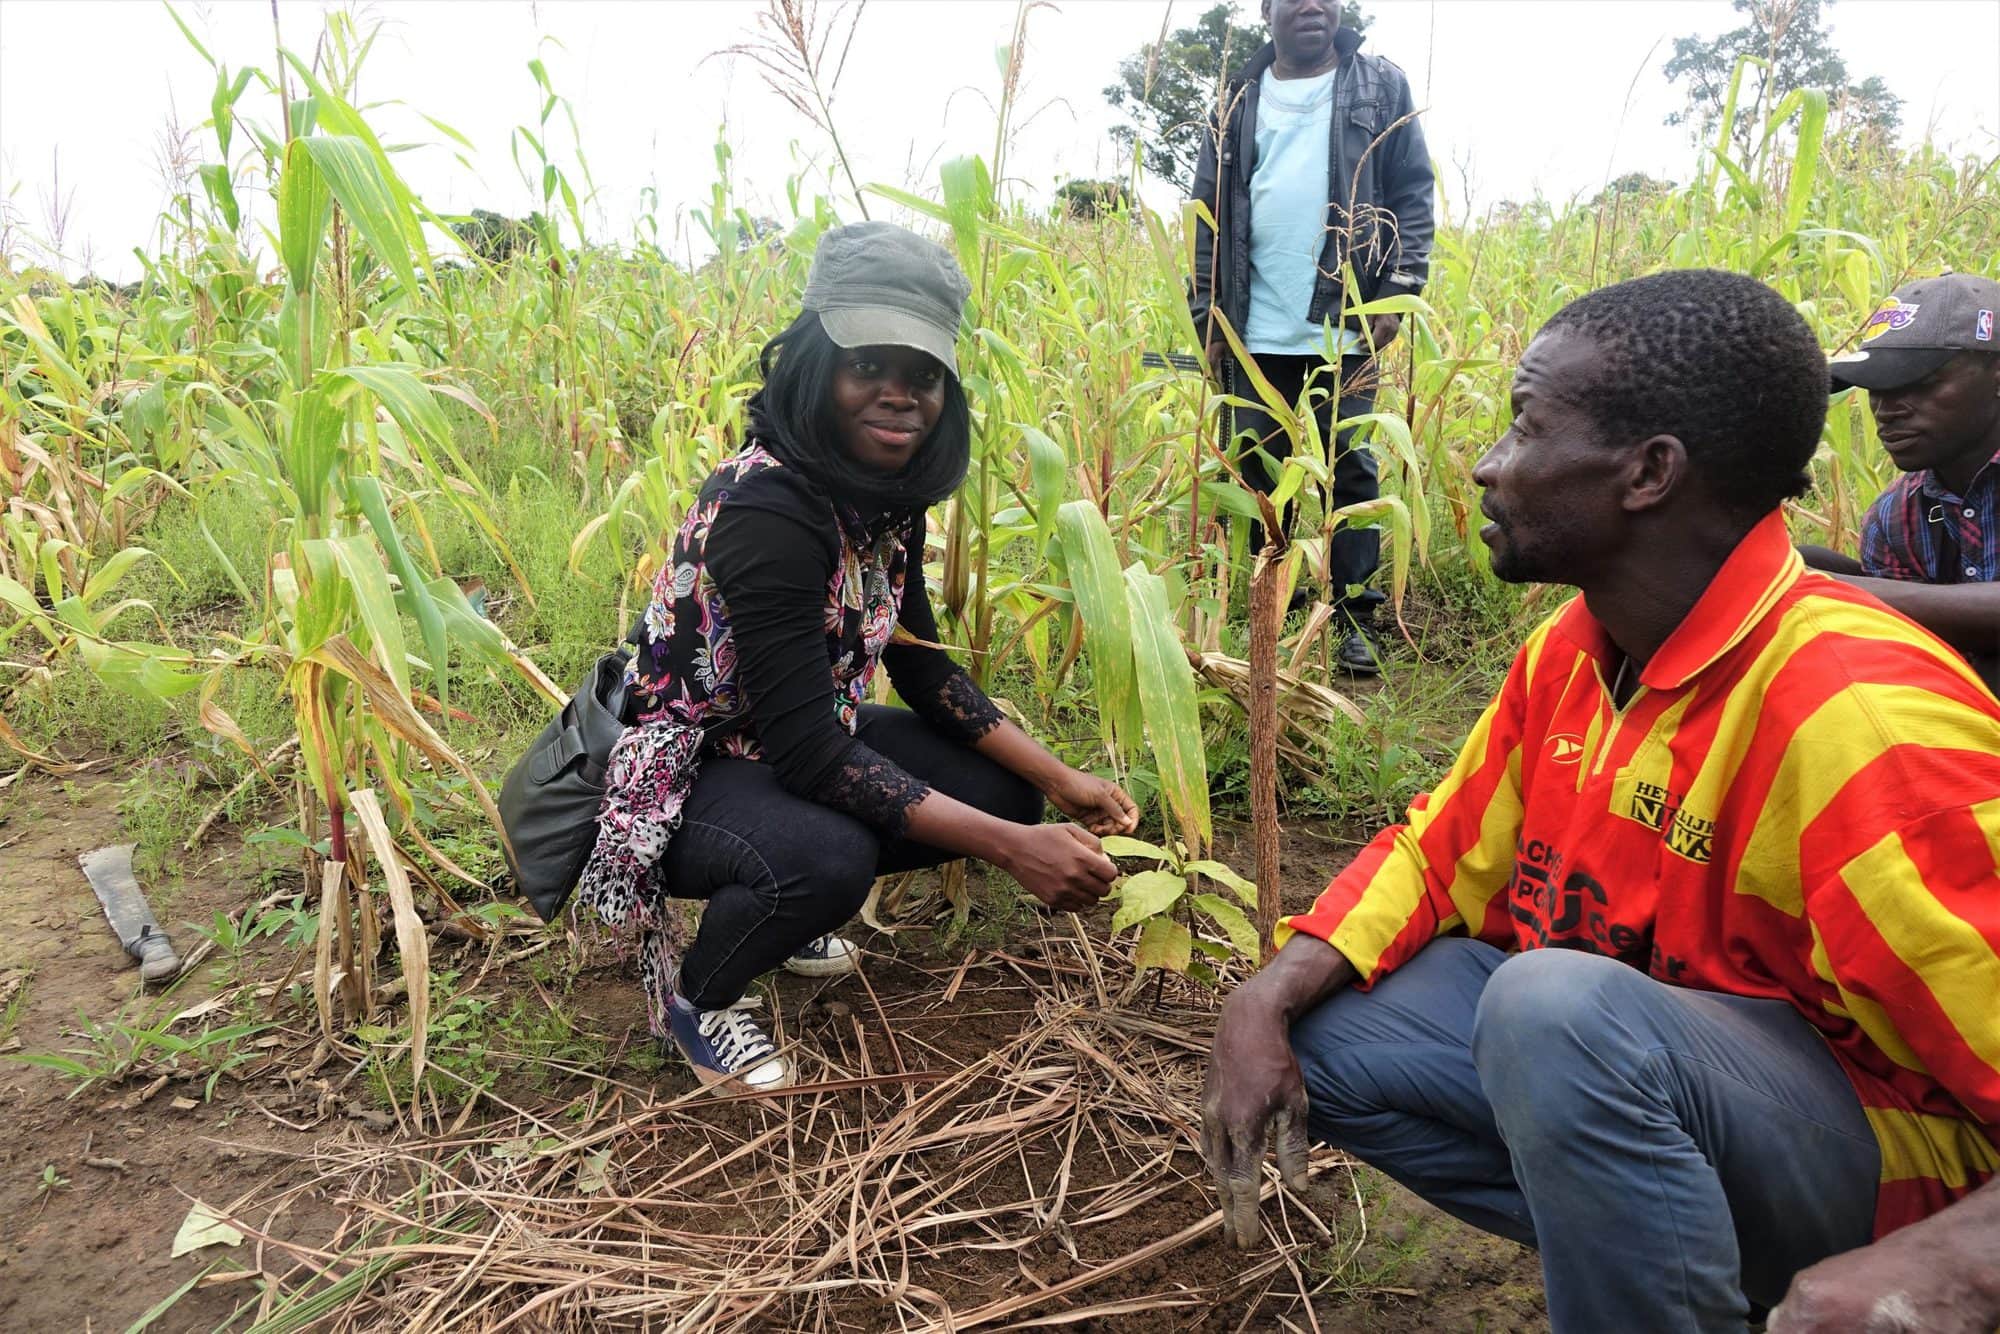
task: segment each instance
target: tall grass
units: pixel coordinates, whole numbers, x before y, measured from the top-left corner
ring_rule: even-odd
[[[441,845],[487,805],[483,791],[565,679],[629,620],[669,533],[708,469],[736,448],[760,345],[793,314],[817,237],[864,207],[924,228],[954,249],[973,283],[962,364],[976,431],[971,477],[934,518],[927,570],[945,636],[1035,724],[1164,802],[1164,821],[1201,857],[1211,818],[1193,680],[1163,657],[1162,627],[1210,665],[1242,650],[1243,522],[1259,511],[1215,443],[1218,400],[1197,377],[1147,365],[1147,352],[1197,349],[1183,301],[1184,222],[1133,206],[1086,220],[1024,209],[997,189],[1021,41],[1002,70],[993,158],[947,161],[927,194],[848,180],[854,196],[836,203],[793,184],[779,232],[764,234],[737,199],[726,143],[699,223],[717,253],[690,270],[647,241],[617,247],[585,234],[586,149],[544,66],[531,65],[535,111],[508,147],[543,201],[527,242],[498,263],[455,252],[446,225],[409,190],[351,93],[371,36],[336,16],[313,54],[232,71],[195,45],[216,78],[206,162],[186,182],[136,295],[74,285],[0,257],[0,741],[56,768],[79,669],[126,696],[160,701],[234,750],[247,776],[288,736],[248,732],[227,706],[249,691],[281,691],[303,758],[292,799],[308,872],[323,898],[320,1010],[329,1027],[368,1008],[374,922],[348,816],[358,812],[404,927],[413,865],[425,881],[484,880],[496,864]],[[1712,265],[1755,274],[1794,301],[1831,350],[1852,342],[1878,295],[1910,277],[1947,268],[2000,274],[1999,162],[1828,141],[1824,101],[1802,94],[1779,105],[1752,153],[1732,158],[1725,123],[1686,188],[1449,220],[1439,229],[1430,288],[1409,310],[1368,436],[1383,461],[1384,501],[1346,514],[1322,514],[1314,498],[1328,462],[1308,423],[1282,489],[1308,512],[1296,559],[1318,564],[1338,524],[1382,525],[1397,602],[1412,584],[1454,604],[1489,579],[1474,531],[1471,464],[1505,426],[1507,368],[1539,323],[1581,291],[1667,266]],[[1836,400],[1811,494],[1792,509],[1800,537],[1846,546],[1889,469],[1858,403]],[[1277,661],[1309,680],[1327,675],[1332,644],[1322,617],[1281,644]],[[238,190],[257,186],[274,196],[276,261],[254,247]],[[793,72],[830,135],[832,68]],[[807,11],[780,4],[771,42],[815,42]],[[1205,697],[1209,742],[1244,730],[1219,693]]]

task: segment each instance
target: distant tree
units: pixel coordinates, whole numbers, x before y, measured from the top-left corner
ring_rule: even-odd
[[[1749,20],[1742,26],[1713,38],[1691,35],[1675,39],[1673,54],[1662,69],[1671,82],[1685,84],[1686,106],[1665,119],[1669,125],[1690,125],[1706,136],[1720,119],[1736,63],[1747,54],[1769,62],[1747,71],[1732,135],[1740,151],[1751,148],[1769,110],[1796,88],[1814,88],[1826,91],[1831,102],[1857,108],[1860,120],[1848,120],[1849,127],[1892,137],[1900,125],[1901,99],[1894,96],[1878,76],[1850,86],[1846,63],[1833,47],[1824,11],[1834,0],[1733,0],[1733,8]]]
[[[1056,192],[1057,200],[1066,216],[1086,220],[1112,214],[1129,201],[1125,182],[1112,180],[1073,179],[1062,184]]]
[[[451,229],[468,251],[489,263],[499,263],[518,255],[530,253],[535,249],[542,220],[538,213],[524,220],[513,219],[487,210],[474,208],[462,221],[451,223]]]
[[[785,225],[772,216],[761,214],[753,215],[739,211],[738,222],[737,250],[742,253],[756,248],[774,254],[782,250],[786,233]]]
[[[1591,202],[1593,206],[1602,205],[1619,196],[1649,197],[1665,194],[1675,188],[1675,182],[1652,177],[1644,172],[1630,172],[1613,179]]]
[[[1120,144],[1140,149],[1145,169],[1185,191],[1191,186],[1204,128],[1214,108],[1220,79],[1246,62],[1269,38],[1262,21],[1240,23],[1233,3],[1220,3],[1201,15],[1193,25],[1176,30],[1162,43],[1150,41],[1120,63],[1118,81],[1103,90],[1107,101],[1132,119],[1111,131]],[[1363,31],[1370,21],[1354,0],[1342,0],[1342,25]]]
[[[1881,76],[1870,76],[1858,84],[1850,85],[1841,97],[1835,100],[1834,114],[1838,126],[1851,141],[1866,138],[1882,142],[1893,141],[1900,128],[1903,99],[1891,92]]]

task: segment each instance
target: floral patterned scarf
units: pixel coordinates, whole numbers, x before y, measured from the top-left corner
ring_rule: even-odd
[[[655,1036],[665,1036],[669,1003],[686,939],[685,918],[671,904],[659,867],[705,753],[758,759],[762,750],[749,724],[748,702],[736,678],[737,654],[728,609],[705,564],[706,538],[732,489],[759,473],[786,465],[755,441],[714,470],[679,528],[638,629],[636,654],[628,673],[637,720],[614,746],[607,768],[598,837],[574,898],[621,938],[638,933],[641,970]],[[900,611],[914,514],[867,517],[851,506],[829,499],[838,532],[838,556],[828,583],[825,622],[837,720],[851,734]]]

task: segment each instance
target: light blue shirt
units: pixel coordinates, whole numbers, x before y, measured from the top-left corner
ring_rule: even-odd
[[[1249,184],[1251,209],[1249,313],[1244,341],[1251,353],[1298,355],[1322,354],[1326,345],[1323,326],[1306,322],[1326,238],[1329,191],[1329,148],[1336,83],[1340,68],[1309,79],[1279,80],[1268,67],[1261,75],[1255,137],[1257,158]],[[1336,331],[1336,346],[1343,350],[1359,341],[1351,331]]]

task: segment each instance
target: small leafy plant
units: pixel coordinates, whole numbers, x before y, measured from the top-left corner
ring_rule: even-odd
[[[1225,865],[1213,859],[1188,857],[1186,845],[1176,840],[1172,850],[1134,838],[1113,835],[1102,840],[1103,851],[1115,858],[1144,859],[1153,863],[1153,868],[1128,875],[1111,891],[1117,906],[1111,925],[1114,933],[1138,926],[1139,936],[1134,962],[1138,968],[1162,968],[1214,986],[1218,980],[1216,966],[1238,955],[1254,963],[1258,955],[1258,932],[1243,908],[1256,908],[1257,886]],[[1234,899],[1200,888],[1204,880],[1212,881],[1233,895]]]
[[[46,1163],[39,1177],[36,1192],[37,1198],[45,1202],[55,1190],[71,1186],[71,1179],[61,1175],[55,1165]]]
[[[64,1053],[25,1052],[8,1054],[5,1059],[51,1070],[77,1082],[66,1097],[73,1098],[99,1083],[114,1083],[134,1075],[169,1074],[189,1078],[205,1075],[203,1098],[210,1099],[221,1076],[261,1054],[249,1041],[274,1026],[264,1022],[240,1022],[204,1028],[193,1037],[182,1037],[170,1031],[176,1021],[176,1007],[167,1007],[149,1023],[130,1023],[114,1020],[103,1024],[80,1012],[78,1035],[85,1045],[66,1048]]]

